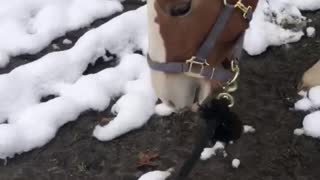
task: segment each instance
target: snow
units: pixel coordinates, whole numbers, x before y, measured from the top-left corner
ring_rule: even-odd
[[[303,135],[304,133],[304,129],[302,128],[298,128],[294,130],[294,135],[299,136]]]
[[[163,103],[156,105],[155,110],[156,114],[160,116],[168,116],[174,112],[174,109],[171,107]]]
[[[202,151],[200,159],[203,160],[207,160],[211,158],[211,157],[216,155],[217,150],[224,150],[225,146],[224,143],[220,142],[216,142],[214,146],[210,148],[204,148],[203,153]],[[224,154],[225,156],[225,153]]]
[[[233,159],[232,162],[232,167],[234,168],[238,168],[240,165],[240,160],[238,159]]]
[[[204,148],[204,149],[201,154],[200,159],[203,160],[207,160],[211,158],[213,156],[215,156],[218,150],[223,150],[223,156],[226,157],[228,156],[227,152],[223,149],[225,149],[225,144],[223,142],[219,142],[219,141],[212,147],[208,148]],[[245,125],[243,127],[243,132],[244,134],[251,133],[255,133],[256,131],[256,130],[253,126]],[[231,141],[229,143],[230,145],[234,143],[235,142]]]
[[[116,12],[122,11],[123,7],[118,0],[2,0],[0,3],[0,40],[0,67],[5,66],[9,61],[9,57],[27,53],[33,54],[38,52],[50,44],[51,41],[60,36],[63,36],[66,32],[80,28],[88,25],[96,19],[108,16]]]
[[[303,97],[302,99],[295,103],[295,108],[296,110],[300,110],[304,111],[311,110],[315,109],[320,108],[320,86],[317,86],[310,89],[307,96]]]
[[[134,21],[145,17],[145,8],[143,7],[137,10],[125,13],[96,29],[91,30],[82,37],[78,41],[70,50],[51,53],[31,63],[19,67],[7,74],[0,75],[0,123],[8,122],[0,125],[0,158],[4,159],[42,146],[51,140],[61,126],[68,122],[75,120],[83,112],[90,109],[101,111],[107,108],[111,99],[122,95],[112,108],[113,112],[117,113],[117,117],[105,127],[97,126],[92,135],[101,140],[111,140],[131,130],[141,127],[154,112],[156,98],[151,87],[149,69],[145,57],[131,53],[137,49],[141,49],[146,52],[147,41],[145,35],[147,29],[140,28],[145,21]],[[94,63],[97,58],[104,55],[106,50],[118,55],[121,63],[115,68],[108,68],[98,73],[84,76],[82,74],[88,65]],[[40,99],[49,95],[56,95],[54,99],[41,104]],[[132,27],[127,29],[128,25]]]
[[[66,32],[80,28],[88,25],[96,19],[108,16],[123,9],[120,0],[71,0],[67,1],[63,0],[23,0],[13,0],[11,1],[0,1],[0,7],[5,7],[0,9],[0,40],[0,67],[5,66],[9,61],[10,57],[26,53],[33,54],[38,52],[50,44],[52,40],[65,34]],[[300,10],[314,10],[319,9],[320,0],[309,0],[305,1],[295,0],[260,0],[257,9],[254,14],[250,27],[247,31],[245,39],[244,48],[250,55],[257,55],[265,51],[268,46],[277,46],[293,42],[299,41],[304,34],[303,29],[307,23],[307,19],[301,15]],[[287,25],[293,25],[293,28],[288,28]]]
[[[310,37],[315,37],[316,33],[316,31],[314,27],[308,27],[306,30],[307,36]]]
[[[297,7],[302,10],[315,10],[320,9],[320,1],[318,0],[302,0],[304,1],[300,0],[286,0],[288,1]]]
[[[250,133],[254,133],[256,131],[255,128],[249,125],[244,125],[243,128],[243,133],[245,134]]]
[[[102,141],[109,141],[145,124],[154,112],[164,115],[171,114],[171,110],[160,105],[155,108],[156,98],[151,87],[149,69],[144,56],[132,53],[136,50],[142,50],[143,54],[147,54],[147,23],[146,6],[137,9],[118,16],[96,29],[91,30],[81,37],[71,49],[65,51],[53,52],[31,63],[17,67],[9,73],[0,75],[0,129],[0,158],[4,159],[42,146],[49,142],[55,135],[59,128],[68,122],[76,120],[81,113],[90,109],[101,111],[107,108],[113,98],[120,97],[111,109],[116,116],[108,125],[104,126],[97,125],[93,131],[93,136]],[[0,1],[0,67],[5,66],[9,61],[10,57],[26,53],[31,54],[36,53],[49,45],[56,50],[61,49],[55,44],[50,44],[52,40],[63,35],[67,32],[89,25],[93,20],[110,15],[123,9],[120,0],[13,0],[9,1]],[[308,20],[301,14],[300,10],[314,10],[320,8],[319,0],[260,0],[256,11],[245,38],[245,50],[252,55],[260,54],[270,46],[276,46],[300,40]],[[306,116],[303,123],[304,134],[319,138],[319,114],[317,110],[320,106],[320,87],[313,87],[303,99],[296,103],[296,109],[312,111],[310,115]],[[117,67],[105,69],[95,74],[82,75],[87,66],[94,63],[100,56],[106,61],[112,60],[105,55],[106,50],[118,56],[120,62]],[[200,158],[205,160],[216,154],[216,149],[224,149],[224,144],[218,142],[211,148],[206,148]],[[46,102],[40,102],[41,98],[48,96],[53,94],[55,98]],[[149,175],[156,174],[162,174],[158,171]],[[64,44],[71,43],[64,39]],[[286,26],[292,24],[292,29]]]
[[[285,44],[299,41],[304,34],[303,30],[306,26],[307,20],[301,13],[299,9],[304,10],[312,10],[319,9],[320,4],[320,0],[309,0],[305,1],[297,0],[260,0],[257,7],[252,20],[250,24],[250,28],[247,30],[244,43],[244,49],[251,55],[258,55],[265,51],[269,46],[277,46]]]
[[[301,129],[305,135],[310,136],[316,138],[320,138],[320,111],[317,109],[320,109],[320,86],[316,86],[316,87],[311,88],[308,93],[308,95],[304,96],[302,99],[295,103],[295,108],[296,110],[307,111],[311,111],[311,113],[304,118],[303,122],[303,126]]]
[[[320,111],[316,111],[308,115],[304,118],[303,125],[304,133],[305,135],[310,136],[316,138],[320,138]]]
[[[168,178],[170,176],[173,171],[173,170],[171,167],[169,170],[165,171],[155,171],[149,172],[141,176],[138,180],[164,180]]]

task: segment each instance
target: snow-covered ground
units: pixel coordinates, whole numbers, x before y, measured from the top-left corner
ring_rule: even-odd
[[[0,76],[0,126],[0,158],[12,157],[17,153],[21,153],[42,146],[55,136],[56,130],[67,122],[75,120],[80,113],[90,109],[101,111],[107,108],[111,99],[123,95],[111,109],[118,116],[105,127],[97,126],[92,135],[101,140],[110,140],[133,129],[138,128],[144,124],[153,113],[156,98],[153,93],[149,79],[149,69],[144,56],[131,53],[139,48],[146,52],[147,42],[145,28],[139,28],[145,26],[145,6],[137,10],[125,13],[113,20],[96,29],[90,31],[80,38],[71,50],[51,53],[38,60],[15,69],[11,72]],[[105,55],[106,50],[118,55],[121,63],[115,68],[109,68],[95,74],[83,76],[82,74],[90,63],[94,63],[97,58]],[[57,96],[52,100],[41,103],[40,98],[50,95]],[[134,21],[141,18],[143,21]]]
[[[101,111],[108,107],[110,99],[121,96],[112,108],[112,112],[118,115],[109,124],[103,127],[97,125],[92,134],[100,140],[105,141],[111,140],[134,129],[141,127],[150,117],[153,113],[156,99],[151,87],[148,67],[144,56],[133,54],[133,52],[140,49],[147,54],[147,22],[146,8],[142,7],[136,10],[125,13],[99,27],[88,32],[69,50],[51,53],[31,63],[19,67],[7,74],[0,75],[0,124],[0,158],[4,159],[42,146],[50,141],[55,135],[58,129],[67,122],[76,120],[79,114],[89,109]],[[27,53],[33,54],[48,46],[53,39],[63,35],[68,31],[80,28],[99,18],[123,10],[119,0],[2,0],[0,3],[0,66],[5,66],[8,62],[10,57]],[[307,19],[301,15],[300,9],[313,10],[320,8],[320,0],[260,0],[259,5],[245,39],[245,50],[252,55],[257,55],[265,51],[268,46],[284,44],[297,41],[304,35]],[[106,50],[118,56],[121,63],[116,67],[106,69],[98,73],[90,75],[81,75],[89,64],[94,64],[98,57],[104,56]],[[306,97],[297,103],[297,109],[301,103],[302,110],[313,110],[320,107],[320,92],[319,87],[314,87]],[[304,133],[319,138],[319,112],[315,111],[306,117],[304,121]],[[50,95],[57,96],[48,102],[40,102],[41,98]],[[67,39],[64,43],[70,43]]]
[[[258,55],[265,51],[270,46],[276,46],[293,42],[299,41],[304,34],[304,30],[307,22],[307,19],[300,13],[299,7],[302,9],[317,9],[316,7],[320,8],[319,6],[320,2],[319,0],[307,0],[302,2],[301,0],[260,0],[251,22],[250,28],[248,29],[246,33],[244,45],[244,49],[251,55]]]
[[[308,111],[311,113],[305,117],[303,121],[303,126],[304,127],[299,130],[295,130],[294,134],[303,134],[316,138],[320,138],[320,90],[320,86],[316,86],[316,87],[311,88],[308,93],[306,93],[302,99],[297,102],[296,101],[295,108],[297,110]]]
[[[123,8],[119,0],[0,0],[0,7],[0,67],[5,66],[9,61],[10,57],[28,53],[33,54],[38,52],[50,44],[51,41],[58,37],[63,36],[67,31],[75,30],[90,24],[90,23],[99,18],[106,17],[116,12],[120,12]]]

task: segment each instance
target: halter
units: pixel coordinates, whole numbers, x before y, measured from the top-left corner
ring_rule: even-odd
[[[243,45],[244,37],[244,33],[242,33],[235,43],[232,53],[231,60],[231,68],[232,69],[228,70],[222,67],[211,67],[207,61],[209,54],[215,46],[219,37],[223,31],[233,11],[236,9],[240,10],[244,18],[249,22],[252,18],[253,11],[251,6],[245,6],[242,2],[242,0],[238,0],[237,4],[231,4],[226,0],[224,0],[224,8],[220,13],[218,18],[215,24],[212,28],[207,37],[198,50],[196,55],[187,60],[183,63],[178,62],[160,63],[151,60],[150,56],[148,54],[148,64],[153,70],[160,71],[167,73],[183,73],[188,76],[198,78],[203,78],[211,80],[215,80],[219,81],[222,85],[224,92],[219,94],[217,98],[227,98],[230,102],[230,108],[234,103],[233,97],[228,93],[236,90],[236,82],[240,72],[239,65],[239,61],[241,56]]]

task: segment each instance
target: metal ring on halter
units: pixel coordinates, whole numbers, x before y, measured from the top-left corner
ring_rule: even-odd
[[[240,68],[237,60],[236,59],[231,61],[231,70],[234,74],[234,76],[230,80],[225,83],[225,85],[221,88],[226,92],[230,92],[228,93],[236,91],[238,87],[237,85],[237,81],[240,73]]]
[[[227,100],[229,104],[228,105],[229,108],[233,107],[235,103],[234,97],[230,94],[225,92],[221,92],[223,93],[218,94],[217,98],[218,100],[222,99],[222,98]]]

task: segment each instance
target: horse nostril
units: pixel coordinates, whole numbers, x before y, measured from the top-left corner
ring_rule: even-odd
[[[170,8],[170,15],[173,16],[182,16],[188,13],[191,7],[191,0],[190,0],[187,2],[179,3]]]

